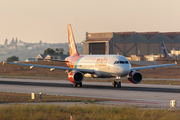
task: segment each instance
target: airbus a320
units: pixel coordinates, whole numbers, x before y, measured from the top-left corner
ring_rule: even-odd
[[[127,59],[127,58],[121,55],[79,55],[78,51],[77,50],[73,34],[71,25],[69,23],[68,28],[68,34],[69,50],[69,54],[70,56],[66,58],[64,62],[66,63],[68,67],[51,66],[41,65],[30,64],[18,63],[9,62],[10,64],[23,65],[33,67],[40,67],[54,69],[58,69],[65,70],[68,75],[68,79],[72,82],[74,87],[80,86],[81,87],[82,86],[82,82],[84,77],[103,78],[110,78],[114,77],[116,79],[112,82],[112,86],[120,88],[121,87],[121,83],[120,78],[126,76],[131,83],[137,84],[141,82],[143,77],[139,70],[146,69],[154,68],[163,67],[173,66],[177,64],[176,62],[171,64],[155,65],[151,66],[139,67],[132,68],[130,63]]]

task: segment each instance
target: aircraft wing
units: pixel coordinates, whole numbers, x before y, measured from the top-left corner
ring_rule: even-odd
[[[52,66],[42,65],[30,64],[20,63],[8,62],[9,64],[22,65],[26,66],[30,66],[30,68],[37,67],[47,68],[51,69],[55,70],[53,69],[66,70],[74,70],[79,71],[83,73],[94,73],[94,70],[88,69],[78,69],[66,67]]]
[[[154,65],[150,66],[138,67],[131,68],[131,71],[136,70],[136,71],[144,69],[150,69],[150,68],[154,69],[160,67],[164,67],[173,66],[177,65],[177,62],[176,62],[172,64],[168,64],[158,65]]]

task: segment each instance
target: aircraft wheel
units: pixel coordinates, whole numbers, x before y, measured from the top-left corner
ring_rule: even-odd
[[[73,86],[76,87],[77,87],[77,83],[73,83]]]
[[[117,83],[116,81],[112,81],[112,87],[116,87]]]
[[[117,88],[121,88],[121,82],[118,82],[117,87]]]
[[[79,85],[79,87],[82,87],[82,82],[80,82]]]

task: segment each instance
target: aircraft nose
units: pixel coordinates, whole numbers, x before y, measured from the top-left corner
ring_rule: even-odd
[[[117,75],[121,77],[125,76],[129,74],[131,70],[131,66],[129,65],[119,65],[115,67]]]
[[[132,68],[128,65],[124,66],[123,67],[122,72],[122,76],[125,76],[129,74],[130,72],[130,68]]]
[[[124,73],[129,74],[130,70],[130,69],[129,65],[128,67],[125,67],[124,72]]]

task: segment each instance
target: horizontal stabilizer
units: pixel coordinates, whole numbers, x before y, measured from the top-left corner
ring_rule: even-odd
[[[54,60],[55,59],[45,59],[45,62],[47,60],[60,62],[70,62],[68,61],[58,59]]]

